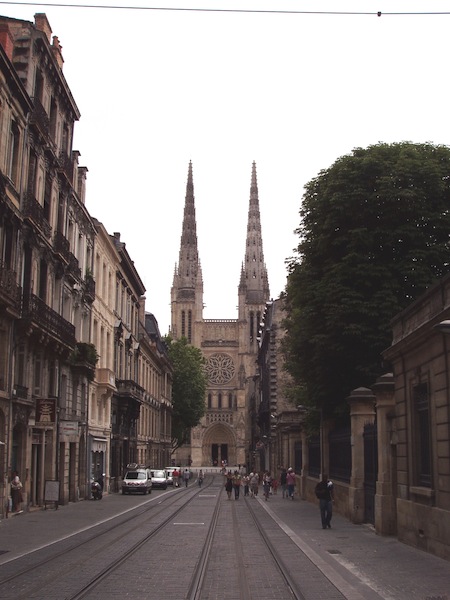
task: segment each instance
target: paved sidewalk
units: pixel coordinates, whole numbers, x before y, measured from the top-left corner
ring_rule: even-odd
[[[280,491],[266,502],[262,495],[255,499],[241,497],[240,502],[245,501],[258,503],[258,508],[266,510],[297,546],[322,572],[347,599],[358,600],[378,596],[384,600],[450,600],[450,563],[444,560],[401,543],[395,538],[378,536],[370,526],[352,524],[336,513],[333,517],[331,529],[322,530],[318,505],[304,501],[283,499]],[[104,496],[101,502],[83,501],[54,509],[38,510],[11,517],[0,522],[0,566],[15,557],[80,531],[93,524],[107,520],[118,514],[126,512],[142,504],[144,498],[129,503],[130,497],[112,494]],[[161,495],[151,495],[144,502],[157,502]]]

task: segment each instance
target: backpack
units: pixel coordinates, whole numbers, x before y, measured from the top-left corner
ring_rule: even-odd
[[[326,499],[328,494],[328,487],[326,482],[321,481],[316,485],[315,490],[315,494],[318,499]]]

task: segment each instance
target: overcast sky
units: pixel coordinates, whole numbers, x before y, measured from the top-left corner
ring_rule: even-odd
[[[352,149],[377,143],[406,141],[449,144],[449,50],[450,0],[172,0],[130,0],[133,7],[202,8],[227,9],[220,12],[86,8],[0,2],[0,14],[33,22],[35,13],[44,11],[63,48],[64,73],[82,116],[76,125],[74,149],[81,151],[80,165],[88,167],[86,206],[91,214],[103,223],[110,233],[119,232],[147,290],[146,310],[155,314],[164,335],[170,325],[170,289],[179,250],[188,165],[192,159],[199,250],[204,280],[205,318],[237,318],[237,288],[244,254],[252,162],[256,160],[264,251],[272,297],[277,297],[286,285],[286,261],[297,244],[296,230],[304,184]],[[279,14],[272,11],[362,12],[372,14]],[[423,12],[449,11],[449,15],[390,15],[386,13]],[[124,5],[125,0],[94,1],[92,5]],[[233,8],[267,12],[227,12]],[[90,4],[73,0],[69,4]]]

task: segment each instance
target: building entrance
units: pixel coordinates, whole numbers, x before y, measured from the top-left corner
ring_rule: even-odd
[[[212,465],[217,466],[222,466],[224,460],[224,464],[228,464],[228,444],[212,444],[211,448],[212,454],[211,461],[212,459]]]

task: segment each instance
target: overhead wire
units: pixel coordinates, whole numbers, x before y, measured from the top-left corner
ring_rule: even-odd
[[[331,11],[327,10],[321,11],[296,10],[292,9],[285,10],[277,9],[251,9],[229,8],[180,7],[142,6],[107,5],[89,4],[78,4],[63,2],[48,3],[42,2],[11,2],[0,0],[0,5],[31,6],[56,7],[63,8],[85,8],[96,9],[119,10],[163,11],[188,12],[234,13],[276,14],[320,15],[355,16],[423,16],[427,15],[432,16],[450,15],[450,11],[402,11],[398,12],[386,11],[341,11],[337,10]]]

